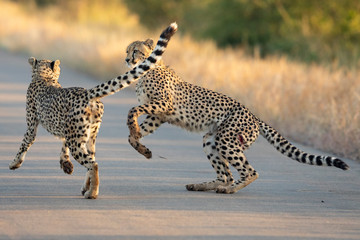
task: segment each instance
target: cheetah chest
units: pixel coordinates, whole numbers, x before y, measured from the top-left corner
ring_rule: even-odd
[[[146,81],[141,80],[137,83],[136,88],[136,93],[138,102],[142,105],[148,103],[152,100],[154,99],[154,88],[151,84]]]

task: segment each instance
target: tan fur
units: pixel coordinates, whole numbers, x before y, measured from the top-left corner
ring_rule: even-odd
[[[21,166],[28,150],[35,140],[38,125],[40,124],[50,133],[60,138],[63,142],[60,158],[60,166],[66,174],[71,174],[73,171],[73,165],[69,159],[70,152],[74,159],[87,169],[85,181],[81,191],[85,198],[96,199],[99,191],[99,176],[98,165],[95,160],[95,145],[96,139],[101,123],[104,110],[103,105],[99,99],[112,94],[128,86],[148,71],[153,68],[160,59],[166,48],[168,42],[177,29],[176,23],[173,23],[162,32],[156,48],[148,53],[149,58],[145,58],[141,65],[134,68],[130,71],[111,80],[103,83],[90,89],[86,89],[77,87],[69,88],[62,88],[58,81],[60,73],[60,61],[40,60],[31,57],[28,61],[32,68],[32,81],[28,87],[26,101],[26,119],[28,127],[19,150],[15,158],[9,165],[10,169],[15,170]]]
[[[129,142],[138,152],[146,157],[151,158],[152,154],[150,150],[140,142],[141,138],[153,132],[165,122],[178,126],[193,132],[206,132],[203,138],[203,148],[207,157],[217,174],[217,179],[211,182],[187,185],[187,189],[196,191],[215,190],[220,193],[233,193],[246,186],[258,178],[258,174],[246,159],[244,152],[257,138],[259,134],[263,135],[269,142],[281,152],[294,160],[312,165],[334,166],[345,170],[349,168],[342,160],[332,157],[311,155],[300,150],[285,139],[274,129],[262,121],[253,114],[245,106],[226,95],[185,82],[172,70],[160,63],[158,66],[139,79],[136,88],[137,97],[140,105],[130,109],[128,116],[128,125],[130,133]],[[147,46],[146,41],[137,41],[130,44],[127,50],[127,62],[130,68],[135,66],[146,57],[151,48]],[[240,179],[235,182],[229,167],[230,163],[239,173]],[[146,119],[139,125],[138,119],[142,115],[146,115]]]
[[[154,48],[154,42],[152,39],[148,39],[144,41],[136,41],[130,44],[127,48],[126,53],[127,55],[125,60],[127,64],[130,68],[137,66],[137,64],[147,58],[153,50]],[[158,64],[159,65],[163,65],[163,60],[161,59]]]

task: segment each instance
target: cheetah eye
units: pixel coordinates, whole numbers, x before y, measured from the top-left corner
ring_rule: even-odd
[[[137,53],[143,55],[141,56],[145,56],[145,54],[139,50],[134,50],[134,54]]]

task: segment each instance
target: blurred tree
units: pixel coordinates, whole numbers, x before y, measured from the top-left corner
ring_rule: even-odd
[[[274,1],[233,0],[221,1],[209,1],[209,4],[204,8],[195,9],[200,15],[191,14],[195,16],[196,22],[202,21],[206,21],[206,26],[201,33],[200,31],[197,35],[202,37],[215,39],[219,46],[236,46],[240,45],[251,48],[260,47],[262,56],[268,52],[268,43],[274,38],[279,38],[279,32],[281,21],[282,20],[275,7]],[[189,24],[192,32],[196,33],[197,31],[195,24]],[[188,23],[194,19],[194,16],[188,16],[187,20]]]
[[[55,5],[63,10],[65,18],[75,19],[80,21],[117,27],[134,27],[139,20],[145,26],[151,29],[160,28],[173,21],[177,21],[181,27],[181,31],[190,33],[195,39],[213,39],[220,47],[233,46],[240,46],[252,54],[256,48],[262,57],[271,54],[283,54],[309,62],[313,61],[330,63],[337,61],[343,65],[352,65],[357,66],[360,58],[360,0],[235,0],[109,0],[12,0],[30,6],[46,7]],[[128,9],[136,14],[138,18],[128,13],[124,1]]]
[[[151,29],[155,29],[163,26],[170,22],[176,21],[180,22],[183,18],[187,11],[191,9],[193,5],[197,2],[193,0],[168,0],[164,1],[160,0],[124,0],[130,10],[138,14],[143,25]]]
[[[140,16],[140,21],[149,28],[156,28],[170,21],[178,21],[183,31],[187,31],[197,38],[209,38],[215,40],[219,46],[242,46],[251,51],[255,48],[259,48],[262,56],[277,53],[286,54],[307,61],[331,61],[335,59],[342,60],[346,65],[349,61],[357,62],[360,55],[358,44],[360,40],[360,1],[354,0],[331,1],[327,0],[204,0],[200,1],[192,0],[170,0],[166,1],[158,0],[125,0],[129,8]]]
[[[50,5],[56,4],[59,1],[55,0],[11,0],[14,2],[20,3],[26,5],[36,5],[36,6],[41,8],[42,7],[46,7]]]

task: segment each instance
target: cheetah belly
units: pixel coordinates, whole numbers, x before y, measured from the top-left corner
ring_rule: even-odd
[[[219,121],[217,118],[212,119],[210,118],[199,119],[191,117],[194,115],[185,115],[176,110],[174,114],[166,115],[162,115],[164,121],[168,122],[170,124],[175,125],[192,132],[211,132],[215,129],[217,128]]]

